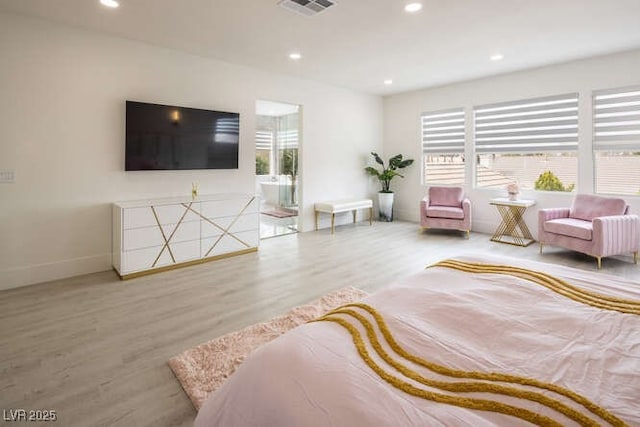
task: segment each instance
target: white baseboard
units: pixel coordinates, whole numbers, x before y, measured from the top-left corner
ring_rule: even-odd
[[[488,234],[492,235],[495,231],[498,224],[494,222],[490,221],[477,221],[472,219],[472,231]]]
[[[61,279],[79,275],[93,273],[111,269],[111,253],[84,257],[48,263],[18,267],[0,271],[0,290],[10,289],[38,283]]]
[[[394,209],[394,219],[405,221],[418,223],[420,221],[419,212],[414,209],[410,210]]]

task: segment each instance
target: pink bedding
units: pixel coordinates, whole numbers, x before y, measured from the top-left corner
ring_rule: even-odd
[[[356,314],[334,313],[322,321],[305,324],[254,351],[227,382],[205,402],[196,419],[195,426],[502,426],[525,425],[640,425],[640,284],[611,276],[545,264],[484,257],[456,257],[464,263],[507,264],[547,273],[580,289],[568,288],[551,278],[532,275],[508,271],[487,273],[469,272],[442,266],[430,268],[363,299],[366,307],[349,307]],[[385,338],[372,313],[378,313],[396,344],[396,352]],[[371,324],[372,340],[358,317]],[[615,298],[607,301],[592,297],[593,292]],[[351,334],[360,335],[362,348],[358,349]],[[383,357],[373,348],[377,338]]]

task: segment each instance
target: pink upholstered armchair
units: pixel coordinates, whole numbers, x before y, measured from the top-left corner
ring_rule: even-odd
[[[421,201],[420,210],[420,224],[423,229],[433,228],[452,229],[465,231],[468,239],[471,227],[471,205],[469,199],[464,197],[464,192],[462,187],[447,187],[431,186],[428,191],[428,195]]]
[[[635,263],[637,263],[637,256],[640,244],[640,217],[628,214],[629,207],[623,199],[590,195],[578,194],[575,199],[571,208],[563,208],[543,209],[539,210],[539,226],[538,230],[541,254],[545,245],[554,245],[584,253],[596,258],[600,269],[602,257],[629,253],[633,253]]]

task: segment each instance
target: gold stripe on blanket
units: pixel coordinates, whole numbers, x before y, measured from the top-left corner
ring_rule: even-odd
[[[444,267],[472,273],[509,275],[533,282],[543,286],[559,294],[578,302],[592,306],[597,308],[631,314],[640,315],[640,301],[628,300],[604,295],[588,291],[572,285],[560,279],[545,273],[518,267],[511,266],[466,262],[449,259],[439,262],[427,267],[427,268],[438,267]]]
[[[600,424],[561,402],[540,393],[494,383],[477,381],[457,382],[440,381],[427,378],[395,360],[385,351],[377,337],[373,326],[365,317],[353,310],[347,309],[336,309],[330,314],[345,314],[355,318],[364,326],[370,343],[380,357],[391,366],[407,377],[427,386],[451,392],[466,393],[474,392],[499,394],[536,402],[555,410],[584,426],[598,426]],[[432,364],[422,359],[417,363],[423,366]]]
[[[494,382],[509,383],[532,387],[552,392],[572,400],[581,405],[595,415],[614,426],[624,426],[624,422],[609,412],[582,396],[572,391],[554,384],[543,382],[535,379],[506,374],[466,371],[449,368],[429,361],[406,351],[395,339],[381,314],[372,307],[363,303],[351,303],[338,308],[326,314],[325,316],[342,312],[351,315],[352,310],[348,310],[349,307],[358,308],[367,312],[372,316],[389,347],[397,354],[405,359],[441,375],[456,378],[480,380]],[[520,394],[521,390],[517,389],[515,394],[506,389],[501,388],[487,391],[535,401],[559,411],[583,425],[590,424],[581,422],[583,415],[576,415],[570,407],[568,412],[564,410],[565,405],[553,399],[546,400],[548,396],[543,396],[544,402],[538,400],[541,395],[537,393],[529,394]],[[362,315],[352,316],[358,318],[367,330],[368,335],[373,332],[373,327],[368,321],[362,322]],[[369,340],[377,351],[374,341],[378,341],[375,336]],[[465,390],[469,392],[478,390]],[[556,407],[556,402],[561,405]],[[393,363],[388,362],[394,367]]]
[[[367,350],[364,341],[357,328],[344,319],[335,315],[326,315],[313,322],[327,321],[336,323],[342,326],[351,334],[353,341],[360,356],[366,364],[386,382],[394,387],[414,396],[426,399],[432,401],[471,409],[489,411],[500,413],[522,419],[536,425],[543,426],[561,427],[562,423],[555,421],[548,417],[529,410],[500,402],[491,400],[463,397],[433,392],[419,388],[387,372],[372,359]]]

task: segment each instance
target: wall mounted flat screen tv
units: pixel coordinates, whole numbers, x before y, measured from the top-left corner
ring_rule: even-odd
[[[126,146],[125,171],[152,170],[234,169],[238,169],[239,135],[239,113],[233,113],[146,103],[131,101],[126,101]]]

